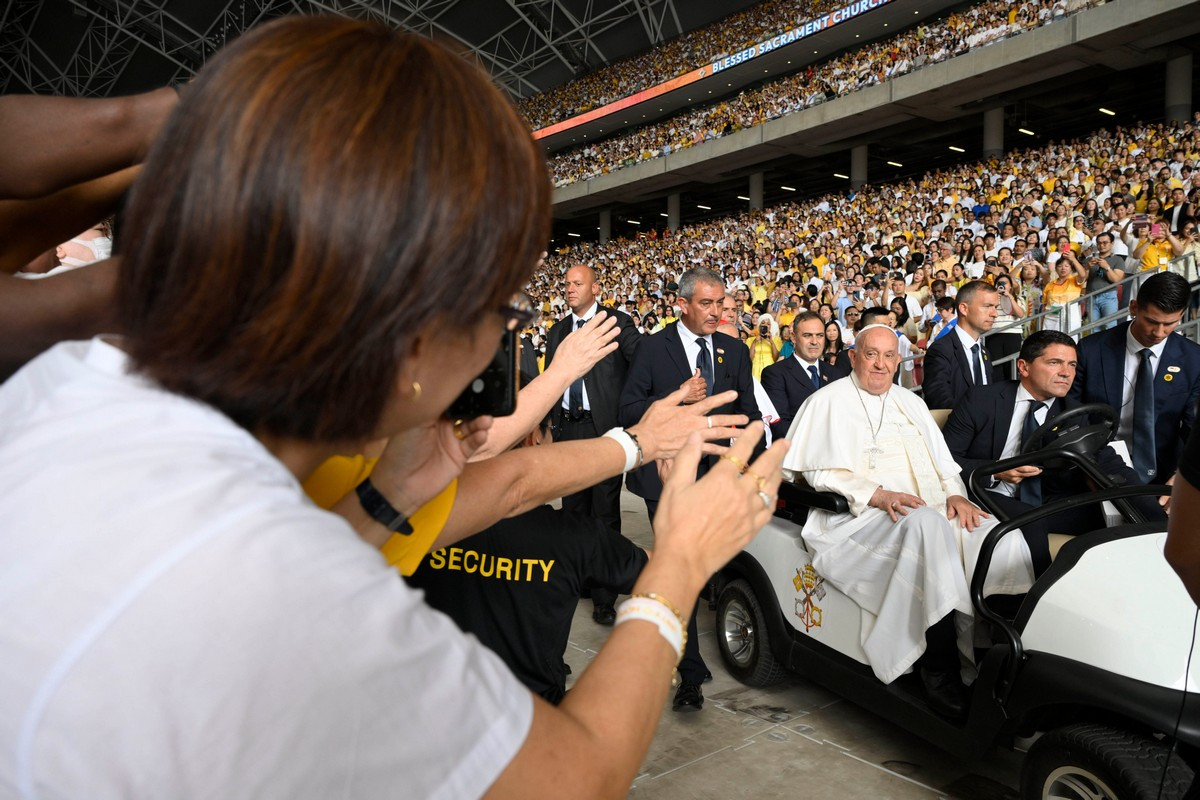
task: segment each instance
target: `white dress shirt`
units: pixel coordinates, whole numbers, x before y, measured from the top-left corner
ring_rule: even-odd
[[[698,342],[701,338],[707,343],[709,356],[713,371],[714,381],[717,355],[714,349],[711,335],[699,337],[688,329],[682,320],[676,325],[690,369],[690,375],[694,375],[697,368],[697,360],[700,350]]]
[[[569,324],[572,332],[578,329],[579,323],[590,321],[597,312],[599,307],[598,302],[594,302],[592,306],[583,317],[572,312],[569,318],[562,321],[558,324]],[[582,388],[583,406],[584,411],[590,411],[590,400],[587,392],[586,383],[585,381]],[[570,409],[570,387],[563,394],[561,404],[562,408],[569,411]]]
[[[1141,359],[1140,353],[1146,346],[1137,341],[1132,334],[1131,327],[1127,329],[1123,385],[1118,436],[1128,444],[1132,454],[1132,432],[1135,390]],[[1150,363],[1153,374],[1157,374],[1159,361],[1168,339],[1164,340],[1151,348]]]
[[[1018,388],[1012,417],[1000,459],[1005,459],[1016,455],[1020,452],[1023,429],[1026,417],[1030,408],[1030,401],[1035,399],[1022,384]],[[992,491],[1012,497],[1016,495],[1017,485],[999,480],[996,486],[992,487]],[[1054,398],[1045,401],[1035,414],[1035,422],[1039,426],[1045,422],[1049,409],[1049,405],[1053,403]]]
[[[974,355],[971,348],[979,342],[968,334],[961,325],[956,325],[954,331],[962,344],[967,361],[970,381],[974,386]],[[987,385],[989,381],[989,363],[983,359],[983,348],[981,344],[979,355],[983,380],[980,385]]]

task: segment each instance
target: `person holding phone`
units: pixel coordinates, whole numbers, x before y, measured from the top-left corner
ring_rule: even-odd
[[[1095,322],[1106,316],[1114,314],[1118,311],[1117,289],[1111,287],[1125,277],[1124,267],[1125,259],[1113,253],[1114,237],[1110,232],[1102,231],[1095,236],[1096,252],[1087,258],[1088,275],[1086,285],[1086,293],[1091,294],[1101,292],[1089,300],[1088,312],[1089,320]],[[1114,319],[1092,330],[1104,330],[1116,326],[1118,321]]]
[[[557,709],[531,694],[495,656],[426,605],[344,519],[314,507],[300,482],[328,456],[379,438],[413,437],[410,479],[363,493],[363,509],[398,532],[413,509],[438,493],[487,434],[487,419],[455,427],[445,410],[493,357],[500,334],[529,320],[510,299],[530,278],[550,231],[551,193],[545,159],[512,105],[480,70],[439,43],[360,19],[297,15],[256,26],[207,61],[164,125],[132,190],[118,292],[122,336],[61,343],[29,363],[0,387],[0,582],[6,589],[0,621],[0,679],[8,712],[0,718],[0,739],[32,743],[0,754],[0,784],[31,796],[414,796],[560,797],[626,794],[644,758],[683,646],[683,624],[707,578],[743,548],[773,514],[786,442],[754,459],[763,426],[753,422],[705,476],[696,479],[703,446],[697,433],[676,451],[655,518],[655,549],[600,654]],[[629,471],[661,446],[616,428],[594,445],[613,470]],[[737,396],[720,390],[699,403],[697,417]],[[676,412],[684,392],[676,390],[660,407]]]
[[[1066,236],[1060,236],[1058,240],[1058,258],[1053,266],[1058,277],[1046,285],[1043,294],[1043,308],[1048,311],[1053,310],[1058,312],[1057,316],[1051,315],[1044,318],[1043,329],[1067,332],[1077,330],[1082,323],[1082,314],[1078,303],[1073,302],[1081,296],[1085,288],[1088,275],[1086,266],[1076,257]]]

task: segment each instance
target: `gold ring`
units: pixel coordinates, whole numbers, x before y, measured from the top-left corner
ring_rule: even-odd
[[[753,477],[756,482],[759,491],[763,491],[767,480],[750,469],[748,468],[744,471],[743,475]]]
[[[726,460],[735,466],[740,474],[744,474],[749,468],[746,463],[736,456],[727,453],[720,456],[720,460]]]
[[[463,427],[464,420],[460,419],[454,421],[453,430],[455,438],[461,441],[465,439],[466,434]]]

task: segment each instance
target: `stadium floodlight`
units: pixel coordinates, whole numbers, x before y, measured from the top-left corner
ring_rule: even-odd
[[[663,217],[669,217],[669,215],[668,213],[660,212],[660,216]]]
[[[746,201],[748,202],[750,198],[745,196],[737,196],[737,199],[741,200]]]
[[[949,149],[956,152],[961,153],[965,153],[965,149],[954,146],[949,146],[948,150]]]
[[[797,190],[793,187],[787,186],[782,186],[782,184],[780,187],[782,190],[794,192]]]
[[[572,232],[568,232],[567,236],[578,238],[582,237],[581,236],[581,234]]]
[[[849,179],[849,176],[839,173],[835,173],[834,176],[835,178],[844,179]]]
[[[1111,116],[1116,116],[1116,112],[1102,107],[1098,109],[1103,114]]]
[[[639,225],[641,224],[639,220],[633,220],[631,219],[626,221],[630,224]]]
[[[1036,134],[1032,131],[1025,128],[1018,128],[1019,132],[1026,135],[1033,136]]]
[[[705,205],[699,204],[697,204],[697,208],[704,210],[712,210],[711,207]]]

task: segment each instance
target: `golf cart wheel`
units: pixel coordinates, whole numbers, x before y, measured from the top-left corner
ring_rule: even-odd
[[[1169,754],[1169,747],[1150,737],[1098,724],[1073,724],[1050,732],[1037,740],[1028,753],[1022,777],[1022,800],[1153,800],[1160,796],[1160,784],[1163,780],[1163,768]],[[1181,798],[1191,782],[1191,771],[1178,756],[1172,759],[1161,788],[1161,798]]]
[[[737,579],[726,585],[719,595],[716,614],[716,632],[719,650],[730,673],[741,682],[749,686],[762,687],[777,683],[787,675],[786,671],[776,660],[771,650],[763,611],[749,584],[744,579]]]

